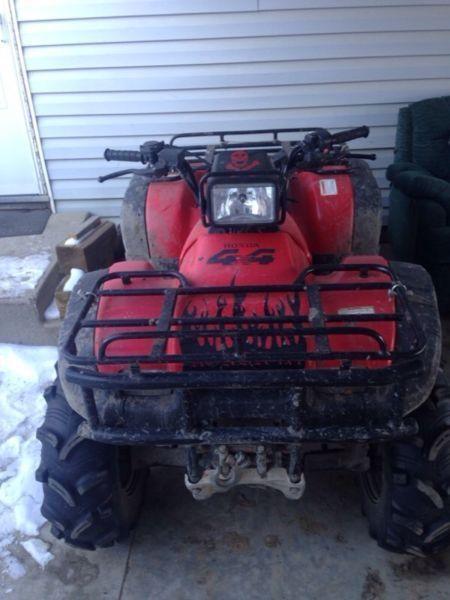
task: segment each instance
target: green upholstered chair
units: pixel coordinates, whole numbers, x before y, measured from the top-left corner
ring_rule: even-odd
[[[434,282],[440,306],[442,312],[450,312],[450,96],[419,101],[399,110],[394,162],[387,170],[387,177],[391,184],[389,220],[389,235],[395,259],[421,263],[430,273]]]

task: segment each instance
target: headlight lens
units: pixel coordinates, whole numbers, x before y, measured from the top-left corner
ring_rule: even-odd
[[[226,225],[269,224],[275,222],[276,218],[276,188],[274,184],[270,183],[255,183],[251,185],[243,185],[217,184],[212,186],[210,194],[210,199],[212,206],[212,219],[215,224],[220,225]]]

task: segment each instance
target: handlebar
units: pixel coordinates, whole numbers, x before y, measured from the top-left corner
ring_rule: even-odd
[[[157,162],[159,152],[166,147],[163,142],[151,141],[142,145],[140,151],[122,150],[116,150],[108,148],[104,151],[104,157],[106,161],[140,162],[144,164],[150,161],[153,163]],[[362,126],[333,134],[329,134],[326,130],[315,130],[317,133],[306,136],[304,144],[308,141],[310,143],[316,144],[319,139],[326,144],[334,144],[338,145],[359,138],[366,138],[369,134],[369,127]],[[171,148],[175,150],[176,146]],[[183,149],[177,148],[178,151]]]
[[[111,149],[107,148],[104,153],[104,157],[106,161],[114,161],[133,162],[137,162],[144,163],[143,157],[141,151],[116,150]]]
[[[336,133],[331,135],[330,141],[334,144],[343,144],[349,141],[359,138],[364,138],[368,137],[370,131],[368,126],[362,126],[356,128]]]
[[[171,170],[178,169],[194,191],[198,187],[189,164],[186,158],[189,154],[189,147],[184,148],[168,145],[160,141],[151,140],[141,145],[139,151],[105,149],[104,158],[109,161],[137,162],[147,166],[143,169],[128,169],[124,171],[118,171],[99,178],[99,182],[124,175],[133,174],[150,177],[160,177],[165,175]],[[286,160],[285,172],[302,162],[311,166],[318,166],[349,158],[363,158],[371,160],[375,159],[375,155],[361,155],[348,153],[345,143],[351,140],[369,136],[369,130],[368,126],[363,126],[333,134],[324,129],[315,129],[300,142],[293,146],[290,152],[282,151],[283,155]],[[191,156],[199,156],[191,153]]]

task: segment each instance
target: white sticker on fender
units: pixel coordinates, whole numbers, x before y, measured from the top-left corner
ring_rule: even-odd
[[[337,195],[337,187],[336,180],[334,179],[320,179],[319,182],[321,195],[324,196]]]
[[[338,309],[338,314],[343,315],[356,315],[375,314],[375,308],[372,306],[360,306],[358,307],[349,307]]]

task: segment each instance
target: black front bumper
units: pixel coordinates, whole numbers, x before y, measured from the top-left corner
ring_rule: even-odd
[[[417,424],[413,418],[403,416],[403,404],[398,389],[398,382],[383,385],[326,387],[295,387],[286,380],[278,389],[258,387],[255,376],[248,380],[249,388],[176,389],[155,391],[129,390],[112,391],[108,389],[83,388],[83,398],[86,420],[80,430],[81,435],[100,442],[117,444],[176,445],[259,444],[257,443],[288,444],[307,442],[364,442],[397,438],[417,433]]]
[[[390,422],[383,426],[366,427],[362,426],[341,427],[304,428],[296,432],[274,427],[246,427],[205,430],[200,433],[182,431],[134,429],[129,428],[125,430],[116,427],[92,426],[87,422],[83,423],[79,429],[80,435],[98,442],[116,445],[148,445],[167,446],[180,445],[191,446],[245,445],[272,444],[288,445],[309,442],[336,443],[365,443],[409,437],[417,434],[418,430],[417,422],[411,418],[407,418],[397,423]]]

